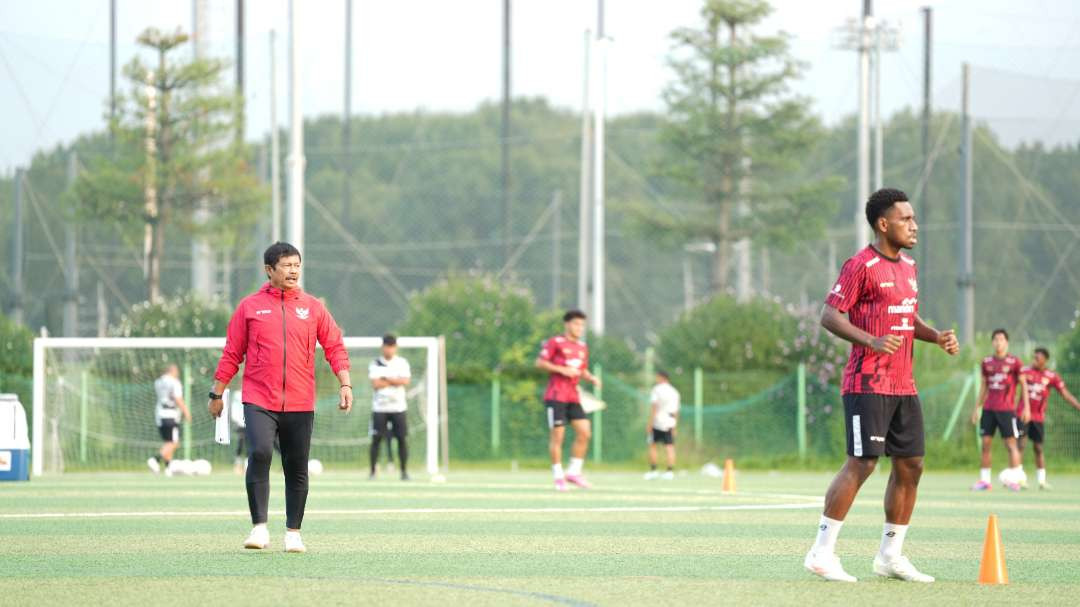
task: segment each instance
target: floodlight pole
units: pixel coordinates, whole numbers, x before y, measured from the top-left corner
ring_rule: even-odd
[[[589,320],[590,327],[595,334],[603,335],[605,331],[605,209],[605,125],[606,103],[606,72],[609,41],[604,30],[604,0],[598,0],[597,47],[597,78],[598,82],[595,108],[594,129],[595,137],[593,151],[593,243],[592,273],[593,287],[592,308]]]
[[[872,0],[863,0],[863,11],[858,35],[859,71],[859,113],[857,139],[858,158],[856,199],[854,207],[854,236],[856,249],[867,246],[870,236],[863,209],[870,193],[870,81],[870,56],[871,34],[874,25],[872,13]]]
[[[962,171],[962,202],[960,209],[961,238],[958,258],[960,265],[957,283],[960,293],[959,307],[960,329],[960,337],[964,344],[974,344],[974,281],[973,258],[973,183],[972,179],[973,157],[973,131],[970,113],[970,64],[964,63],[962,67],[962,145],[961,149]]]
[[[925,225],[930,223],[929,210],[930,188],[931,184],[929,179],[930,159],[931,93],[931,84],[932,20],[932,7],[927,6],[922,9],[924,17],[924,45],[922,131],[921,137],[924,181],[919,206],[920,218]],[[928,233],[924,232],[919,239],[919,255],[920,263],[919,268],[925,277],[927,272],[929,258],[928,239]]]
[[[269,32],[270,54],[270,106],[271,140],[270,175],[271,185],[271,207],[272,219],[271,240],[276,243],[282,239],[281,223],[280,160],[279,126],[277,116],[277,101],[276,58],[275,41],[276,33],[273,29]]]
[[[591,232],[591,195],[592,189],[591,166],[592,140],[590,106],[590,50],[592,31],[587,28],[584,33],[584,69],[581,132],[579,210],[578,284],[577,305],[580,310],[589,310],[591,306],[590,262],[591,246],[590,242]]]
[[[299,12],[295,0],[289,0],[288,6],[289,22],[289,61],[288,59],[290,114],[290,152],[287,160],[289,172],[287,212],[287,237],[289,242],[303,253],[304,249],[304,180],[305,160],[303,148],[303,123],[297,55],[300,42]]]

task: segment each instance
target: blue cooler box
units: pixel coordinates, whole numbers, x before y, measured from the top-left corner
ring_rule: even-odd
[[[29,480],[30,463],[30,445],[25,410],[15,394],[0,394],[0,481],[24,481]]]

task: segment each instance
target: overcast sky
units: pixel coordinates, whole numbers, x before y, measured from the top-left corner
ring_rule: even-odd
[[[935,9],[933,70],[935,106],[958,108],[960,64],[965,60],[975,65],[974,112],[1002,132],[1007,144],[1030,138],[1053,142],[1080,141],[1080,2],[1065,0],[941,0],[931,3]],[[353,110],[366,114],[422,109],[464,111],[501,95],[501,0],[354,0]],[[108,87],[109,0],[0,0],[0,171],[27,164],[35,151],[71,141],[79,133],[102,128]],[[581,104],[583,30],[596,22],[595,0],[513,0],[513,94],[546,97],[558,105],[577,109]],[[701,0],[607,0],[607,32],[613,37],[608,76],[609,111],[614,114],[661,107],[660,91],[671,76],[665,65],[671,29],[696,24]],[[795,90],[814,99],[816,110],[831,124],[856,109],[857,66],[855,53],[839,48],[837,29],[861,10],[861,0],[775,0],[775,13],[760,29],[763,34],[783,30],[792,36],[792,54],[810,64]],[[343,105],[344,0],[299,1],[302,104],[306,116],[341,112]],[[286,124],[287,0],[247,0],[246,54],[248,137],[257,138],[269,129],[269,31],[278,30],[278,117]],[[900,29],[900,48],[884,59],[882,107],[886,115],[904,107],[921,105],[923,0],[877,0],[874,12]],[[191,0],[118,0],[119,64],[133,57],[135,36],[147,26],[190,30],[193,10]],[[211,53],[232,59],[235,42],[235,0],[207,0]]]

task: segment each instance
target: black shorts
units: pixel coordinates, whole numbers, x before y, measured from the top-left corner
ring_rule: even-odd
[[[163,441],[167,443],[175,443],[179,442],[180,434],[180,430],[178,422],[174,420],[162,420],[158,427],[160,436]]]
[[[407,437],[407,412],[373,412],[369,435],[374,436],[378,435],[384,438],[388,438],[392,435],[400,441]]]
[[[569,403],[558,401],[545,401],[547,412],[547,419],[549,428],[564,426],[570,421],[588,419],[588,416],[580,403]]]
[[[1019,438],[1021,435],[1021,424],[1013,411],[989,411],[984,409],[980,421],[980,436],[993,436],[995,431],[999,431],[1002,438]]]
[[[901,396],[870,394],[845,394],[843,398],[845,417],[847,445],[847,455],[855,457],[878,457],[882,455],[893,457],[917,457],[925,455],[924,426],[921,404],[917,395]]]
[[[1044,422],[1040,422],[1030,421],[1026,426],[1021,436],[1025,436],[1034,443],[1042,444],[1044,442],[1045,432]]]
[[[661,443],[667,445],[673,445],[674,441],[673,430],[659,430],[653,427],[649,440],[649,444],[656,444]]]

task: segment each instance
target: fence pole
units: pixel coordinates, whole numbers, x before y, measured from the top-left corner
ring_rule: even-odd
[[[800,460],[805,460],[807,452],[806,417],[806,402],[807,398],[806,387],[806,364],[800,363],[797,369],[797,413],[796,426],[798,451]]]
[[[700,447],[703,440],[703,370],[699,367],[694,369],[693,383],[694,397],[694,431],[695,443]]]
[[[500,378],[497,374],[492,380],[491,391],[491,433],[490,437],[492,454],[497,456],[500,446],[500,418],[501,396],[501,385]]]
[[[942,439],[948,441],[962,412],[968,394],[973,384],[973,378],[970,376],[965,378],[964,384],[946,426]]]
[[[603,410],[598,410],[594,413],[593,424],[593,446],[594,462],[602,462],[602,437],[603,431],[602,416]],[[603,370],[601,365],[596,365],[595,376],[602,381],[603,377]],[[602,400],[603,396],[602,386],[598,386],[594,388],[596,397]]]
[[[192,402],[192,396],[191,391],[192,381],[190,363],[186,361],[183,366],[183,379],[184,399],[186,404],[190,407]],[[182,446],[184,455],[183,459],[191,460],[191,423],[184,423],[182,426]]]
[[[972,383],[973,405],[977,405],[980,391],[979,387],[981,379],[981,366],[977,363],[973,368],[971,377]],[[977,423],[975,426],[976,446],[977,449],[981,449],[982,439],[980,435],[980,429]]]
[[[80,374],[80,440],[79,444],[80,460],[84,464],[87,460],[88,415],[88,373],[84,369]]]

